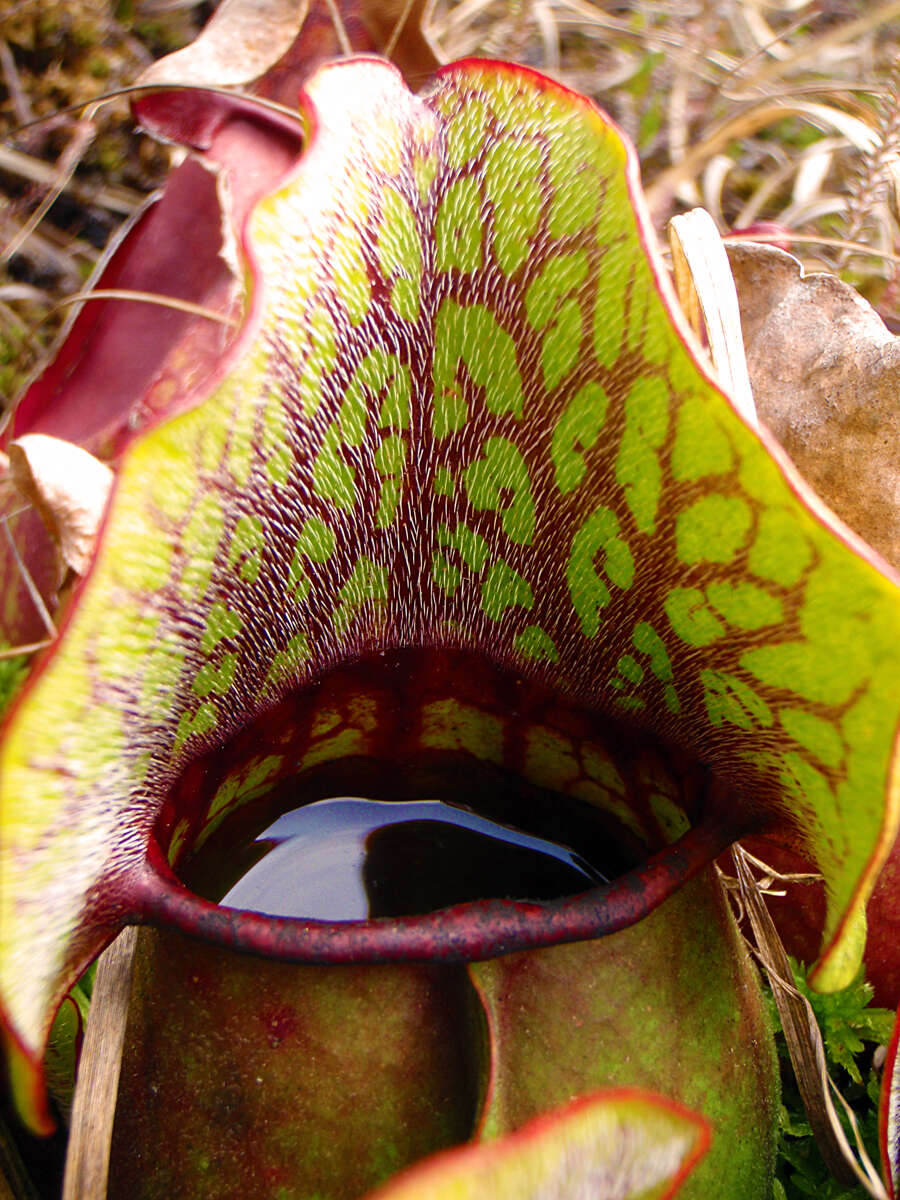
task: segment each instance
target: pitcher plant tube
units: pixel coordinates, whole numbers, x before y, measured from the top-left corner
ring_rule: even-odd
[[[218,318],[117,299],[89,303],[10,421],[8,443],[37,432],[81,443],[113,462],[115,477],[93,557],[6,719],[0,744],[0,1000],[16,1098],[36,1129],[49,1123],[39,1065],[54,1013],[71,983],[125,924],[150,923],[285,963],[330,966],[478,963],[469,970],[494,1049],[508,1037],[518,965],[586,940],[550,979],[528,1036],[563,1029],[561,980],[593,988],[594,955],[616,957],[617,938],[700,921],[728,970],[742,955],[709,864],[734,840],[758,833],[813,862],[826,881],[827,913],[814,984],[836,989],[854,977],[864,949],[866,900],[897,833],[900,603],[897,574],[823,506],[766,430],[750,427],[715,382],[681,315],[655,244],[631,146],[592,103],[524,67],[470,60],[441,69],[418,96],[387,61],[362,56],[323,66],[304,86],[296,118],[245,99],[177,88],[154,90],[135,103],[144,124],[195,151],[109,261],[97,284],[184,298]],[[379,822],[365,833],[368,912],[336,916],[218,903],[265,850],[299,841],[278,819],[335,796],[418,805],[408,822]],[[605,1080],[561,1081],[548,1053],[544,1093],[529,1054],[501,1104],[505,1066],[480,1098],[482,1134],[503,1132]],[[473,885],[461,878],[486,830],[517,830],[510,853],[542,855],[560,875],[540,892],[530,866],[507,885],[490,864]],[[468,815],[450,819],[447,881],[434,878],[420,838],[434,800]],[[682,1038],[687,1004],[670,995],[654,1019]],[[614,1016],[635,1026],[641,998],[624,988]],[[759,1014],[745,962],[731,981]],[[432,885],[409,898],[403,867]],[[763,1021],[750,1037],[772,1070]]]

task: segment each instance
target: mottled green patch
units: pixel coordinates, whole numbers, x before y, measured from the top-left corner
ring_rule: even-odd
[[[336,536],[329,524],[320,518],[312,516],[305,523],[296,544],[296,552],[316,562],[325,562],[333,554],[336,543]]]
[[[533,607],[534,600],[532,590],[529,583],[505,561],[501,559],[490,567],[481,587],[481,601],[483,610],[492,620],[500,620],[506,608],[519,606],[528,609]]]
[[[84,800],[90,794],[93,786],[107,775],[112,763],[114,776],[120,779],[126,774],[123,769],[131,749],[123,722],[123,717],[117,706],[95,707],[91,710],[87,709],[78,714],[80,718],[90,716],[90,733],[84,727],[71,734],[69,744],[62,747],[72,755],[70,761],[78,761],[78,772],[74,787]],[[58,810],[57,822],[60,814],[65,812],[65,805]],[[4,826],[4,837],[9,835],[9,826]]]
[[[319,302],[312,307],[308,320],[309,351],[303,366],[301,378],[301,392],[305,414],[309,419],[314,415],[323,399],[325,381],[334,369],[337,361],[334,321],[326,305]]]
[[[185,843],[186,838],[191,827],[191,823],[187,818],[183,818],[175,825],[170,838],[167,853],[167,859],[170,866],[174,867],[178,860]]]
[[[142,666],[140,690],[140,703],[149,711],[157,711],[171,704],[186,657],[184,648],[181,644],[168,642],[156,645],[146,650],[141,659]]]
[[[621,797],[625,797],[627,793],[627,787],[618,769],[610,757],[607,750],[598,745],[588,743],[581,748],[581,757],[583,766],[590,779]]]
[[[509,138],[497,139],[489,148],[485,159],[484,174],[486,198],[493,207],[492,235],[494,256],[505,274],[510,275],[520,268],[529,256],[532,239],[537,230],[542,204],[540,187],[541,147],[534,141],[518,142]]]
[[[200,409],[168,423],[164,428],[180,438],[187,440],[192,424],[196,430],[194,436],[195,456],[199,472],[213,472],[219,468],[224,460],[228,434],[228,424],[222,417],[217,405],[213,405],[208,409]]]
[[[341,452],[345,444],[336,420],[327,430],[313,465],[312,479],[314,492],[323,499],[330,500],[340,508],[348,512],[353,510],[356,505],[356,475],[354,469],[343,459]]]
[[[667,842],[672,843],[682,837],[690,829],[690,822],[684,810],[669,796],[659,792],[655,792],[650,795],[649,800],[650,807],[661,831]]]
[[[345,403],[342,407],[342,430],[346,441],[356,445],[363,439],[367,414],[376,409],[380,400],[378,423],[381,428],[408,429],[410,421],[412,385],[409,367],[396,356],[379,347],[374,347],[361,362],[348,388]]]
[[[298,771],[305,771],[322,763],[331,762],[356,755],[364,755],[370,751],[371,740],[365,732],[355,728],[346,728],[329,738],[324,738],[309,747],[298,766]]]
[[[794,798],[795,806],[807,814],[814,812],[817,826],[826,829],[840,827],[843,823],[837,807],[835,794],[828,780],[821,770],[814,766],[801,754],[789,751],[782,754],[779,775],[781,784],[788,796]],[[846,849],[841,846],[841,857],[845,857]]]
[[[437,214],[434,231],[437,270],[443,271],[458,270],[464,273],[470,273],[479,269],[483,260],[482,242],[484,225],[481,215],[482,200],[478,180],[467,177],[457,181],[449,187],[442,201]]]
[[[793,514],[785,508],[764,509],[759,515],[756,534],[748,556],[748,566],[751,573],[759,578],[787,587],[794,587],[801,579],[812,562],[813,550],[811,543],[799,527]]]
[[[611,593],[606,581],[600,577],[594,565],[596,556],[602,552],[603,560],[601,571],[610,584],[624,590],[630,588],[634,579],[634,560],[626,541],[621,536],[618,518],[612,510],[601,506],[591,515],[574,536],[567,568],[567,581],[571,597],[585,636],[594,637],[600,628],[600,612],[609,604]]]
[[[463,102],[455,101],[458,105],[457,111],[447,120],[445,128],[446,144],[446,162],[451,168],[466,165],[481,152],[485,144],[488,124],[489,110],[483,99],[468,93]]]
[[[160,464],[150,480],[149,497],[152,505],[172,522],[179,523],[186,518],[199,488],[199,483],[195,463],[173,445],[171,452],[161,458]]]
[[[267,475],[272,484],[280,487],[286,482],[293,464],[293,455],[290,449],[290,434],[284,398],[279,389],[272,385],[262,408],[262,444]]]
[[[376,515],[376,526],[381,529],[387,528],[394,522],[400,500],[402,478],[407,446],[401,436],[392,433],[383,439],[374,456],[375,467],[383,477],[380,499]]]
[[[840,766],[845,756],[844,742],[834,724],[805,709],[794,707],[779,710],[779,718],[782,725],[791,738],[808,751],[825,767],[836,768]]]
[[[433,371],[434,399],[432,422],[434,436],[441,438],[462,428],[469,416],[459,376],[460,366],[464,364],[473,383],[484,390],[484,402],[489,412],[496,414],[513,413],[517,418],[522,416],[524,398],[515,345],[510,334],[499,325],[494,314],[483,305],[460,305],[448,297],[441,306],[435,321],[435,342]]]
[[[355,216],[360,225],[346,226],[339,253],[331,256],[334,282],[337,292],[343,301],[351,325],[358,325],[369,310],[371,299],[371,285],[368,266],[363,249],[361,229],[366,219],[366,203],[365,192],[360,189],[353,198],[362,208]]]
[[[593,447],[605,422],[609,403],[608,395],[597,382],[589,382],[582,387],[571,400],[560,417],[554,430],[551,449],[557,487],[564,495],[580,486],[586,472],[585,451]]]
[[[223,639],[235,637],[242,627],[242,618],[239,612],[228,608],[224,602],[216,601],[209,611],[201,639],[201,651],[208,656]]]
[[[644,675],[644,668],[630,655],[621,655],[616,665],[617,672],[626,683],[639,684],[643,681]],[[612,680],[613,686],[621,686],[621,682],[613,678]]]
[[[455,486],[453,476],[449,469],[444,466],[439,466],[435,472],[433,486],[434,494],[450,497],[454,496]]]
[[[568,123],[564,136],[551,138],[549,144],[549,174],[552,192],[548,224],[551,237],[560,238],[577,234],[595,221],[604,190],[603,176],[611,169],[609,144],[602,146],[598,143],[598,133],[601,137],[606,131],[601,128],[589,128],[582,124]]]
[[[793,641],[753,648],[742,655],[739,664],[761,682],[767,685],[818,703],[839,704],[848,699],[857,680],[856,675],[847,684],[842,677],[839,663],[836,670],[831,670],[822,660],[821,649],[807,642]],[[827,669],[822,673],[823,666]]]
[[[438,165],[437,156],[432,145],[424,147],[416,147],[413,152],[412,161],[413,173],[421,204],[426,204],[430,196]]]
[[[530,782],[562,792],[567,791],[569,787],[582,773],[572,741],[554,729],[541,725],[534,725],[526,730],[524,775]]]
[[[206,701],[193,713],[187,710],[182,712],[175,734],[172,750],[173,754],[177,754],[183,747],[190,736],[205,736],[215,727],[218,721],[218,714],[215,706],[212,702]]]
[[[848,588],[846,577],[838,563],[824,562],[811,573],[806,585],[805,602],[801,615],[801,627],[808,641],[764,646],[749,650],[742,657],[741,664],[761,681],[790,691],[816,703],[839,705],[846,703],[878,668],[873,648],[873,626],[879,603],[878,591],[866,589],[861,578],[857,577],[852,588]]]
[[[680,482],[691,482],[700,479],[727,473],[732,469],[735,459],[732,445],[722,426],[715,420],[711,398],[706,392],[685,396],[679,407],[676,424],[676,431],[671,458],[671,469],[673,477]],[[670,366],[670,378],[673,373]]]
[[[231,570],[238,569],[241,579],[250,583],[256,582],[262,567],[262,554],[265,544],[262,522],[258,516],[246,515],[238,519],[231,539],[228,555],[228,565]]]
[[[630,294],[630,303],[627,335],[629,348],[640,353],[647,364],[656,366],[665,364],[670,356],[674,335],[670,321],[665,313],[655,285],[649,277],[646,259],[642,257],[636,265],[634,272],[634,289]]]
[[[716,727],[729,723],[748,732],[760,727],[770,727],[773,723],[772,712],[765,700],[738,676],[725,671],[709,669],[701,671],[699,677],[704,689],[704,699],[711,724]]]
[[[516,650],[522,657],[536,661],[559,662],[559,653],[551,637],[539,625],[529,625],[517,636],[514,644]]]
[[[628,242],[621,240],[621,236],[616,241],[605,244],[601,241],[602,260],[600,264],[593,320],[593,343],[596,360],[601,367],[611,369],[619,357],[623,347],[625,327],[625,307],[626,297],[624,288],[614,283],[626,273],[632,250]]]
[[[447,525],[443,524],[438,527],[437,540],[440,546],[457,550],[465,563],[470,569],[480,572],[485,566],[489,556],[489,547],[485,538],[462,523],[451,530]]]
[[[550,259],[526,291],[525,304],[528,320],[536,331],[546,330],[541,347],[541,361],[545,387],[551,391],[570,373],[580,358],[582,335],[582,315],[580,301],[574,297],[585,281],[588,269],[587,256],[583,250],[555,256]]]
[[[625,425],[616,462],[616,480],[624,488],[625,499],[639,529],[645,533],[654,533],[662,483],[662,470],[657,453],[665,438],[669,420],[669,395],[665,380],[653,374],[637,378],[624,402]]]
[[[207,813],[207,820],[211,820],[226,811],[231,810],[234,806],[233,802],[267,782],[281,767],[284,761],[283,756],[277,755],[268,755],[251,761],[245,768],[226,777],[220,785],[210,803]]]
[[[655,678],[663,684],[663,696],[667,709],[675,715],[681,712],[681,704],[674,683],[674,675],[670,657],[663,641],[653,626],[647,622],[641,622],[635,627],[632,637],[632,643],[636,650],[648,657],[651,671]]]
[[[213,492],[206,492],[200,497],[181,538],[184,567],[179,584],[179,590],[182,600],[187,603],[195,603],[202,599],[208,589],[214,568],[219,555],[219,548],[224,532],[224,513],[219,495]]]
[[[339,592],[340,602],[335,610],[333,618],[335,630],[339,636],[343,636],[357,613],[365,606],[372,605],[378,608],[387,602],[389,591],[389,575],[386,567],[375,563],[367,556],[360,556],[347,581]]]
[[[295,549],[287,580],[288,586],[295,599],[300,602],[305,600],[310,588],[310,582],[305,569],[308,560],[324,564],[331,556],[336,544],[336,537],[330,525],[320,518],[313,516],[306,521],[295,545]]]
[[[783,606],[781,600],[764,589],[745,580],[734,582],[718,582],[709,585],[706,590],[707,597],[712,607],[731,625],[739,629],[756,630],[781,623],[783,616]]]
[[[246,366],[242,364],[229,383],[235,397],[227,422],[229,429],[226,464],[234,482],[240,488],[247,488],[257,457],[255,442],[256,406],[246,402],[246,397],[259,394],[265,390],[261,364],[255,360]]]
[[[419,314],[422,263],[420,239],[414,212],[407,200],[391,187],[386,187],[383,194],[383,204],[377,244],[379,266],[385,280],[391,287],[391,305],[398,316],[405,320],[415,320]]]
[[[433,581],[449,598],[454,595],[462,580],[462,573],[456,565],[451,563],[443,552],[436,552],[432,558],[431,572]]]
[[[752,524],[752,513],[747,503],[742,497],[713,493],[702,497],[689,507],[678,514],[676,521],[676,547],[679,560],[687,565],[705,562],[730,563],[744,546]]]
[[[421,722],[421,741],[423,746],[448,751],[465,751],[480,760],[498,763],[503,760],[504,725],[499,717],[453,699],[431,702],[423,708]]]
[[[283,650],[279,651],[274,655],[265,680],[265,687],[276,687],[290,679],[296,679],[303,665],[310,656],[310,649],[307,635],[301,632],[291,638]]]
[[[172,567],[170,543],[150,534],[149,517],[142,520],[136,516],[132,524],[132,537],[123,539],[117,547],[115,555],[109,558],[111,574],[116,581],[135,595],[148,595],[164,587],[169,580]]]
[[[477,510],[491,510],[502,512],[502,522],[505,533],[513,541],[526,545],[531,543],[534,529],[535,517],[528,467],[515,445],[507,439],[494,437],[486,440],[482,447],[482,457],[472,462],[464,471],[463,478],[470,503]],[[512,492],[512,499],[506,507],[501,507],[503,493]]]
[[[226,694],[232,685],[238,660],[238,655],[232,653],[225,656],[219,665],[215,666],[211,663],[206,663],[197,673],[191,685],[195,693],[202,698],[212,693],[220,696]]]
[[[661,681],[670,682],[673,678],[673,672],[670,658],[664,643],[650,622],[640,622],[636,626],[632,635],[632,643],[637,650],[648,657],[650,661],[650,668],[655,677]]]
[[[708,606],[703,592],[695,588],[675,588],[667,595],[664,602],[665,611],[674,632],[685,644],[693,646],[708,646],[723,636],[726,629]]]
[[[273,486],[282,487],[288,480],[294,460],[290,449],[286,444],[275,448],[265,462],[265,468],[269,481]]]

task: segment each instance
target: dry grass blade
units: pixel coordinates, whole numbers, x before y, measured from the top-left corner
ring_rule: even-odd
[[[757,86],[781,76],[801,64],[820,61],[826,49],[853,43],[882,25],[900,16],[900,0],[889,0],[877,8],[868,7],[864,15],[835,25],[817,36],[803,39],[798,47],[786,58],[772,59],[755,73],[753,81]]]
[[[174,309],[188,314],[198,316],[226,326],[234,327],[240,323],[236,319],[188,301],[155,293],[121,289],[94,289],[90,291],[72,294],[57,301],[48,312],[52,312],[60,308],[87,301],[113,299],[151,304]]]
[[[175,86],[179,92],[191,92],[228,97],[286,117],[297,123],[299,128],[303,130],[303,122],[297,111],[278,102],[234,87],[207,83],[182,82],[174,83],[152,80],[145,81],[143,77],[141,81],[103,93],[86,102],[77,103],[58,109],[52,116],[43,116],[19,125],[11,131],[10,136],[17,136],[31,129],[39,127],[60,116],[74,114],[92,110],[121,98],[169,92]],[[49,181],[55,171],[51,166],[29,159],[33,165],[33,176],[28,174],[28,170],[23,166],[20,173],[39,182]],[[136,202],[121,211],[130,213],[143,198],[135,193],[123,193],[137,196]],[[91,191],[91,196],[104,194]]]
[[[104,207],[120,215],[129,216],[135,211],[143,198],[140,194],[121,186],[112,187],[90,188],[69,175],[62,180],[62,190],[69,192],[79,201]],[[0,145],[0,169],[51,189],[59,177],[58,168],[41,160],[7,146]],[[50,118],[38,118],[23,124],[15,129],[14,134],[37,126]],[[80,104],[76,110],[81,111],[85,106]]]
[[[817,128],[835,129],[860,151],[872,150],[877,143],[877,135],[865,122],[833,106],[799,101],[788,102],[777,98],[767,97],[755,104],[751,104],[709,130],[702,139],[693,143],[683,158],[658,174],[645,190],[651,209],[655,208],[684,181],[692,179],[713,156],[726,150],[733,141],[748,137],[791,116],[798,116]]]
[[[51,640],[56,637],[56,628],[39,590],[31,576],[16,544],[9,525],[9,519],[6,515],[0,518],[13,557],[31,599]],[[8,656],[29,652],[29,648],[20,647],[10,652]],[[35,644],[38,649],[44,643]]]
[[[860,1153],[858,1159],[850,1147],[831,1097],[834,1086],[828,1075],[822,1037],[809,1001],[791,984],[792,973],[786,953],[762,897],[761,889],[751,871],[748,857],[739,845],[733,851],[741,900],[753,932],[759,960],[768,977],[778,1011],[798,1086],[817,1145],[830,1172],[837,1181],[846,1186],[861,1185],[873,1200],[889,1200],[889,1196],[863,1147],[851,1112],[849,1116]]]
[[[0,255],[4,261],[14,256],[24,243],[38,227],[73,178],[76,170],[86,150],[95,136],[96,131],[92,121],[86,119],[75,123],[73,139],[60,158],[51,187],[35,211]]]
[[[397,19],[391,34],[382,51],[384,57],[390,59],[394,49],[412,10],[413,6],[414,0],[405,0],[404,6]]]
[[[128,926],[99,958],[74,1096],[62,1200],[106,1200],[109,1158],[131,985],[133,956],[137,929]]]
[[[789,230],[780,230],[775,234],[755,233],[751,235],[739,234],[731,234],[723,236],[723,241],[729,244],[736,243],[757,243],[777,245],[782,242],[805,244],[847,249],[855,253],[885,260],[891,262],[900,263],[900,255],[873,247],[861,242],[854,242],[841,238],[795,233]]]
[[[324,0],[331,16],[333,27],[343,56],[352,56],[353,50],[340,10],[336,0]]]

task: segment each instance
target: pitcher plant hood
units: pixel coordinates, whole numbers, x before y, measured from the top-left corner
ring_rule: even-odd
[[[824,507],[765,430],[750,429],[712,378],[678,311],[642,197],[634,151],[592,103],[525,68],[471,60],[445,67],[417,97],[387,62],[363,56],[322,67],[303,90],[293,155],[286,119],[194,91],[160,90],[139,102],[143,120],[206,151],[219,173],[215,189],[182,187],[181,214],[221,205],[245,297],[240,329],[193,367],[190,330],[159,348],[184,366],[141,407],[153,371],[129,379],[133,432],[119,430],[114,483],[92,562],[6,721],[0,745],[0,1001],[21,1105],[41,1124],[39,1061],[53,1014],[69,984],[127,922],[166,921],[224,943],[303,962],[478,957],[611,931],[641,917],[733,840],[754,831],[804,853],[826,878],[829,911],[815,979],[823,989],[844,985],[861,961],[865,902],[898,829],[896,737],[900,705],[900,591],[896,574]],[[556,902],[482,901],[425,917],[338,923],[269,918],[193,898],[170,870],[230,813],[280,781],[350,759],[390,765],[431,754],[478,762],[588,804],[641,848],[647,862],[600,889]],[[101,356],[69,342],[21,406],[11,432],[72,435],[67,396],[96,394],[103,430],[117,411]],[[106,301],[106,346],[140,306]],[[254,174],[254,145],[283,148]],[[239,143],[242,186],[222,147]],[[140,236],[122,246],[140,256]]]

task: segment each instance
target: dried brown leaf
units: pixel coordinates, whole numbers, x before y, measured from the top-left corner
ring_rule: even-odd
[[[804,273],[797,259],[773,247],[746,244],[729,246],[729,255],[737,288],[750,376],[759,417],[773,432],[819,495],[858,533],[895,566],[900,566],[900,462],[895,449],[900,443],[900,340],[889,332],[874,309],[850,287],[833,275]]]
[[[78,574],[84,574],[89,564],[113,477],[110,469],[83,449],[64,440],[41,434],[31,434],[9,444],[9,463],[11,478],[23,498],[34,505],[58,545],[64,563]]]
[[[306,17],[309,0],[224,0],[199,36],[188,46],[152,64],[141,76],[139,82],[146,84],[183,83],[216,85],[220,86],[245,84],[259,77],[290,47]]]

